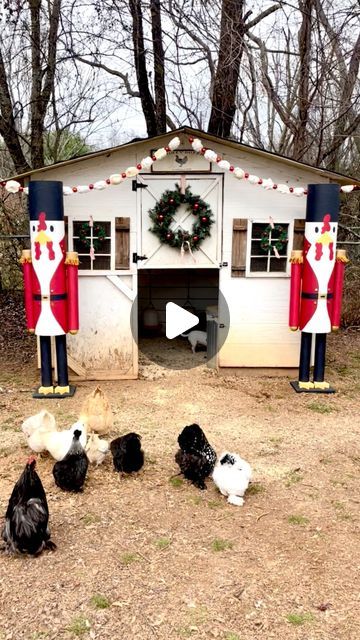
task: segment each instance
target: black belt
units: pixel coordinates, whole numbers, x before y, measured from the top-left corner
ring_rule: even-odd
[[[302,292],[300,296],[304,299],[316,300],[321,299],[332,299],[333,297],[333,293],[322,294],[316,293],[310,293]]]
[[[33,299],[36,301],[47,301],[45,300],[56,301],[63,300],[67,299],[67,293],[62,293],[64,294],[53,294],[49,295],[33,294]]]

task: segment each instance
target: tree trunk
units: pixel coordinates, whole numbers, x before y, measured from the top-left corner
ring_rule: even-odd
[[[142,108],[146,123],[148,136],[153,136],[157,135],[157,123],[155,111],[155,104],[149,88],[146,61],[146,55],[144,43],[142,16],[141,0],[129,0],[129,4],[133,23],[133,28],[132,32],[134,51],[134,61]]]
[[[31,168],[25,158],[21,145],[20,139],[17,133],[13,110],[12,102],[8,85],[6,73],[3,58],[0,49],[0,134],[3,138],[12,160],[17,173],[22,173],[27,171]]]
[[[236,109],[236,96],[240,67],[244,44],[244,32],[245,32],[243,11],[244,7],[244,0],[223,0],[222,5],[220,39],[218,60],[213,89],[211,113],[207,132],[227,138],[230,136],[232,124]]]
[[[292,157],[296,160],[301,160],[307,150],[307,139],[308,119],[310,106],[309,95],[309,86],[311,55],[311,28],[312,18],[313,0],[300,0],[299,7],[302,13],[302,22],[298,36],[299,45],[300,63],[297,98],[298,102],[298,124],[296,132],[294,136]]]
[[[56,64],[57,36],[60,16],[61,0],[55,0],[52,4],[52,10],[49,15],[49,27],[47,47],[47,55],[46,70],[43,69],[41,47],[42,47],[41,36],[41,0],[30,0],[29,4],[31,19],[31,34],[32,78],[31,101],[31,132],[30,136],[31,154],[31,162],[32,168],[37,168],[44,165],[44,125],[46,113],[50,98],[54,88]]]
[[[150,0],[150,5],[152,25],[152,36],[154,56],[154,78],[155,98],[156,112],[157,132],[158,134],[166,132],[166,102],[164,52],[162,37],[161,12],[161,7],[160,0]]]

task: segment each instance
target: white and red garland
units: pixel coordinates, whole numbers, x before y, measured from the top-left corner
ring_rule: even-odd
[[[274,190],[280,193],[292,195],[299,197],[307,195],[307,190],[303,187],[293,187],[286,184],[277,184],[270,178],[265,179],[247,172],[240,167],[234,166],[220,156],[214,151],[203,146],[202,141],[198,138],[189,137],[189,141],[194,151],[200,155],[204,156],[207,161],[215,163],[221,170],[230,172],[237,180],[246,179],[250,184],[262,186],[265,190]],[[166,157],[168,153],[177,149],[181,143],[179,137],[172,138],[167,146],[157,149],[152,156],[147,156],[140,161],[136,166],[131,166],[121,173],[112,174],[108,178],[91,183],[87,185],[63,186],[63,193],[65,196],[90,192],[94,190],[103,190],[112,185],[117,185],[122,183],[128,178],[135,178],[141,171],[150,169],[154,162],[160,161]],[[18,182],[14,180],[0,181],[0,186],[4,188],[9,193],[28,193],[28,188],[23,186]],[[347,193],[360,189],[359,185],[349,184],[340,187],[340,192]]]

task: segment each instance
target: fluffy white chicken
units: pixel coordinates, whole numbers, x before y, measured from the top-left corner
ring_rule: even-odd
[[[86,428],[83,422],[78,421],[71,426],[69,430],[49,432],[43,434],[43,441],[46,449],[55,460],[60,461],[64,459],[70,448],[73,441],[74,431],[77,430],[81,432],[79,440],[83,448],[85,448],[87,436]]]
[[[87,443],[85,449],[88,459],[91,464],[96,464],[97,466],[102,463],[105,457],[109,450],[109,443],[105,439],[101,439],[97,434],[91,432]]]
[[[51,413],[44,409],[39,412],[39,413],[29,417],[22,424],[22,430],[26,438],[28,446],[35,452],[40,453],[46,449],[44,442],[44,434],[51,432],[56,431],[57,427],[55,418]]]
[[[250,465],[237,454],[234,453],[224,452],[219,459],[214,469],[212,476],[214,482],[220,491],[222,495],[227,496],[229,503],[237,506],[241,506],[245,503],[243,497],[251,479],[252,471]]]

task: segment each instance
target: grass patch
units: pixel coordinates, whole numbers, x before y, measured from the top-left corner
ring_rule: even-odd
[[[86,526],[93,524],[99,523],[101,520],[101,518],[95,514],[89,513],[87,514],[86,514],[80,518],[81,522]]]
[[[91,601],[90,601],[93,606],[99,609],[105,609],[110,607],[110,602],[107,597],[101,594],[94,594],[96,595],[92,596]]]
[[[90,628],[90,624],[88,620],[81,616],[77,618],[74,618],[70,624],[66,629],[68,631],[77,637],[81,637],[86,633],[88,632]]]
[[[284,438],[282,437],[270,437],[269,440],[273,445],[278,446],[282,443]]]
[[[285,483],[288,488],[295,484],[299,483],[303,478],[303,476],[297,471],[290,471],[287,475],[286,483]]]
[[[233,542],[222,539],[214,539],[212,543],[211,542],[211,547],[214,552],[220,552],[224,551],[228,549],[232,549],[233,547]]]
[[[327,414],[332,413],[335,409],[332,407],[326,404],[318,402],[312,402],[307,405],[307,408],[317,413],[322,414]]]
[[[217,500],[213,499],[215,500],[209,500],[207,504],[210,509],[216,509],[220,507],[223,507],[225,503],[224,502],[223,500]]]
[[[125,566],[127,566],[135,562],[139,561],[139,557],[137,553],[133,553],[127,552],[129,553],[124,553],[120,558],[120,562]]]
[[[200,496],[189,496],[188,501],[190,503],[195,505],[199,505],[203,503],[204,501],[202,497]]]
[[[255,495],[264,493],[266,491],[265,486],[260,483],[251,483],[248,488],[247,487],[246,494],[247,496],[251,495]]]
[[[288,517],[288,521],[290,524],[304,526],[309,523],[309,519],[301,515],[291,515]]]
[[[288,614],[286,618],[289,623],[294,625],[295,626],[300,626],[304,624],[313,620],[313,614],[309,612],[307,613],[299,614],[295,613],[292,613]]]
[[[171,540],[169,538],[163,537],[165,538],[160,538],[155,541],[155,544],[158,549],[161,550],[167,549],[171,544]]]
[[[229,632],[225,634],[224,640],[240,640],[240,636],[238,634],[231,632]]]
[[[178,488],[182,486],[183,484],[183,480],[181,477],[175,476],[176,477],[171,477],[169,480],[170,483],[173,487]]]

